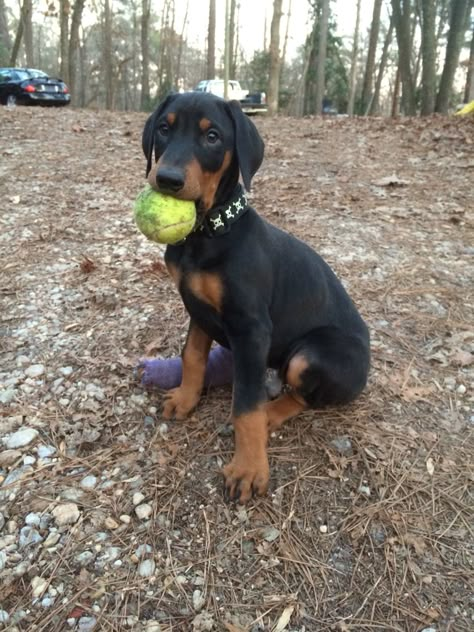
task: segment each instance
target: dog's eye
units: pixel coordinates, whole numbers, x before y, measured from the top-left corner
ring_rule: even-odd
[[[211,144],[215,144],[219,139],[219,135],[217,131],[212,129],[207,132],[207,141]]]
[[[161,123],[158,127],[158,129],[159,133],[163,136],[167,136],[169,131],[169,127],[167,123]]]

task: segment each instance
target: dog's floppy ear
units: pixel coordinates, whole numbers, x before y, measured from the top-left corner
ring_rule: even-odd
[[[176,95],[169,95],[160,103],[155,111],[150,115],[145,124],[142,137],[142,149],[147,159],[146,178],[148,175],[152,166],[153,151],[155,144],[155,140],[156,124],[159,117],[167,105],[174,99]],[[155,159],[157,158],[155,150]]]
[[[259,168],[262,162],[264,154],[264,143],[257,130],[254,124],[250,119],[242,110],[239,101],[230,101],[227,106],[234,125],[235,137],[235,149],[240,170],[245,188],[248,192],[250,190],[251,180]]]

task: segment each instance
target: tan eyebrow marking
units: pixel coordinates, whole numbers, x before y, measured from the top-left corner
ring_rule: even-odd
[[[211,126],[211,122],[210,120],[206,118],[202,118],[199,123],[199,126],[202,131],[204,131],[208,130]]]

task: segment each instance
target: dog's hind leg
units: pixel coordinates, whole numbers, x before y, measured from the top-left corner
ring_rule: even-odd
[[[278,428],[288,419],[308,408],[321,408],[328,405],[345,404],[356,398],[365,386],[369,367],[369,351],[368,338],[362,334],[347,334],[335,326],[314,329],[298,341],[284,371],[284,381],[291,387],[290,391],[265,405],[270,433]]]

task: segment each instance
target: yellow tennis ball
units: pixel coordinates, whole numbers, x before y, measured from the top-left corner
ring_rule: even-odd
[[[149,239],[156,242],[167,244],[174,244],[182,240],[193,230],[196,220],[196,209],[194,201],[182,200],[157,192],[148,185],[139,193],[134,205],[134,216],[138,229]]]

